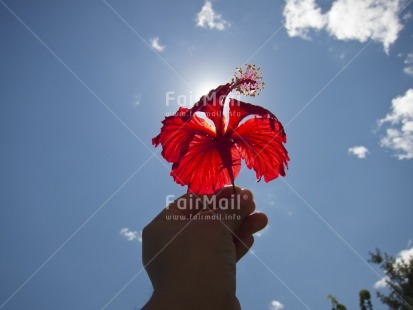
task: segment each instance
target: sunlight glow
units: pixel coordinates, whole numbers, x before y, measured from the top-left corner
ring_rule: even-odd
[[[194,89],[194,96],[196,100],[197,100],[204,95],[206,95],[212,90],[218,87],[219,85],[218,83],[210,81],[202,83],[199,86]]]

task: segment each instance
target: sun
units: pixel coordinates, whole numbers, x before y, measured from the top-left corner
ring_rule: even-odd
[[[209,81],[208,82],[204,82],[199,84],[200,85],[196,87],[193,92],[196,99],[197,100],[203,96],[206,95],[212,90],[218,87],[220,85],[215,82]]]

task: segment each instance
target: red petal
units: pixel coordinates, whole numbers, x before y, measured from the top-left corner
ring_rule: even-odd
[[[178,162],[183,155],[188,151],[189,144],[193,140],[195,136],[200,135],[212,137],[216,137],[215,130],[205,120],[194,115],[188,120],[184,117],[189,110],[181,107],[175,115],[166,117],[162,122],[163,126],[161,129],[161,133],[156,137],[152,139],[152,143],[156,148],[160,143],[163,148],[162,153],[163,157],[169,162],[173,163]]]
[[[227,134],[233,131],[245,117],[252,115],[256,115],[266,117],[264,116],[269,116],[270,118],[277,119],[275,115],[266,109],[260,106],[252,105],[254,104],[247,103],[231,98],[229,101],[229,108],[230,106],[229,115],[229,122],[227,128]]]
[[[223,137],[218,140],[202,135],[196,135],[189,145],[187,153],[185,153],[179,162],[173,165],[171,174],[177,183],[183,185],[188,185],[188,191],[200,194],[212,194],[226,185],[231,184],[240,172],[241,162],[240,154],[235,147],[234,143]]]
[[[180,108],[176,114],[165,118],[161,132],[157,137],[153,138],[152,143],[157,147],[160,143],[163,148],[162,155],[169,162],[173,163],[171,175],[178,184],[184,185],[188,185],[188,191],[200,194],[212,194],[226,185],[231,184],[239,173],[241,164],[241,157],[235,146],[234,142],[227,138],[222,136],[218,137],[213,127],[210,126],[207,121],[195,115],[189,118],[187,117],[188,109]]]
[[[219,134],[223,134],[223,132],[225,125],[225,121],[223,113],[223,107],[225,99],[230,91],[232,84],[228,83],[227,84],[221,85],[215,89],[211,90],[207,95],[201,97],[199,101],[194,104],[187,114],[189,118],[197,112],[204,112],[208,118],[212,120],[216,128],[216,132]]]
[[[244,158],[249,169],[254,169],[258,180],[263,176],[266,183],[276,178],[280,175],[285,176],[285,168],[289,166],[287,162],[289,159],[288,154],[283,144],[286,142],[286,136],[282,125],[272,113],[263,108],[232,99],[230,105],[230,117],[229,126],[238,125],[240,121],[248,115],[255,114],[261,116],[248,120],[233,131],[228,131],[231,135],[231,137],[236,144],[242,158]]]

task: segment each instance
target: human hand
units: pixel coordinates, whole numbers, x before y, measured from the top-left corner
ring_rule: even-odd
[[[231,187],[226,187],[213,196],[186,194],[177,199],[166,208],[149,224],[145,227],[142,234],[143,244],[143,263],[153,285],[154,292],[150,300],[143,309],[241,309],[235,294],[236,276],[236,262],[247,253],[254,241],[253,234],[266,226],[268,221],[266,215],[262,213],[254,213],[255,207],[252,193],[248,190],[242,190],[236,186],[236,195]]]

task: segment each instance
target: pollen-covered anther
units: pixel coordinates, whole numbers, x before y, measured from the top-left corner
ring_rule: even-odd
[[[235,90],[239,93],[248,96],[256,97],[255,96],[260,94],[265,85],[262,79],[262,75],[260,71],[260,67],[256,67],[256,65],[247,64],[244,72],[242,68],[237,68],[232,81],[235,86]]]

